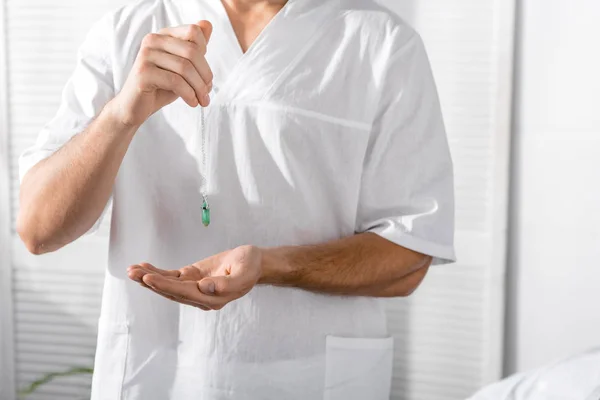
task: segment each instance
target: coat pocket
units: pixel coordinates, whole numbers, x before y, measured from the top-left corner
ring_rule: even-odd
[[[347,338],[328,336],[326,342],[326,364],[324,400],[390,400],[393,360],[393,338]]]
[[[125,372],[125,368],[129,344],[129,326],[125,323],[119,323],[100,321],[99,328],[97,346],[92,386],[92,400],[120,400],[122,395],[122,389]]]

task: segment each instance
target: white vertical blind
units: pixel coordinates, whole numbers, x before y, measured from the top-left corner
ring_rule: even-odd
[[[389,325],[396,337],[395,376],[393,383],[394,399],[436,400],[463,399],[489,380],[498,377],[500,369],[502,286],[504,248],[502,239],[504,212],[500,199],[507,153],[506,126],[508,102],[503,94],[509,82],[501,72],[508,67],[503,51],[506,41],[506,9],[515,0],[382,0],[412,23],[422,35],[427,46],[439,88],[455,164],[457,209],[457,251],[460,262],[456,265],[434,268],[414,297],[389,301]],[[30,257],[15,236],[12,244],[13,262],[17,386],[22,387],[47,372],[62,371],[74,366],[91,366],[93,357],[96,327],[107,244],[105,225],[104,236],[83,239],[54,254],[41,257]],[[17,213],[18,180],[17,159],[19,154],[34,141],[40,129],[55,113],[63,86],[75,63],[75,52],[92,22],[125,0],[5,0],[8,47],[11,181],[12,215]],[[31,399],[85,399],[89,394],[89,376],[60,379],[40,389]]]
[[[394,299],[389,302],[389,326],[396,338],[395,370],[392,399],[436,400],[463,399],[489,381],[500,378],[502,360],[504,273],[510,109],[513,23],[514,17],[514,0],[425,0],[406,2],[384,1],[415,26],[422,36],[427,47],[440,93],[455,169],[457,265],[433,268],[420,289],[409,299]]]
[[[50,372],[63,372],[75,367],[92,368],[103,279],[103,268],[107,260],[107,251],[106,240],[102,238],[90,239],[68,246],[59,252],[39,257],[32,256],[26,252],[18,241],[14,241],[14,286],[16,354],[16,373],[17,387],[21,389],[42,376]],[[89,398],[91,378],[88,374],[67,378],[60,378],[49,384],[41,387],[36,393],[26,398],[43,400],[58,399],[74,399],[81,400]]]
[[[96,330],[106,256],[106,238],[109,225],[105,222],[99,239],[92,239],[72,245],[58,253],[41,257],[30,257],[16,238],[13,247],[13,285],[15,320],[16,384],[19,390],[49,372],[62,372],[74,367],[92,367],[95,348]],[[62,89],[75,66],[76,52],[90,26],[106,12],[124,3],[124,0],[5,0],[8,50],[11,187],[13,227],[18,205],[18,156],[24,149],[32,144],[43,125],[51,119],[58,108]],[[90,375],[80,375],[75,377],[61,378],[41,387],[28,400],[89,400]]]
[[[7,63],[6,38],[4,34],[5,30],[5,5],[4,0],[0,0],[0,399],[12,400],[12,396],[15,391],[14,386],[14,375],[13,322],[12,313],[13,309],[12,302],[12,270],[10,254],[11,230],[10,205],[11,201],[10,196],[9,146],[8,125],[8,95],[6,88],[8,78],[6,68]]]
[[[105,13],[127,2],[126,0],[91,0],[87,1],[67,0],[6,0],[6,21],[8,41],[9,107],[10,120],[11,186],[13,229],[18,205],[18,156],[34,142],[40,130],[54,115],[58,109],[62,89],[75,66],[76,52],[90,26]]]

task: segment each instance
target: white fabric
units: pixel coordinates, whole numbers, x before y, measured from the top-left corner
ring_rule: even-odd
[[[534,371],[515,375],[485,388],[468,400],[596,400],[600,399],[600,348],[599,348],[552,364]]]
[[[355,387],[372,388],[378,399],[389,398],[392,345],[388,339],[383,304],[378,299],[320,295],[296,289],[260,286],[219,312],[207,312],[170,302],[130,281],[125,274],[128,265],[145,261],[164,268],[176,268],[238,245],[276,246],[318,243],[370,230],[398,244],[434,256],[437,264],[453,261],[453,195],[452,166],[435,86],[420,36],[390,12],[369,1],[291,0],[243,55],[220,0],[141,1],[112,13],[95,25],[80,51],[80,61],[64,93],[63,106],[35,143],[20,159],[21,175],[82,130],[123,85],[145,34],[162,28],[208,19],[215,25],[207,56],[215,76],[211,105],[207,108],[207,171],[201,171],[199,108],[189,108],[181,99],[155,114],[143,125],[132,142],[115,182],[109,261],[104,290],[92,396],[94,400],[233,399],[348,399],[347,392]],[[200,186],[204,172],[208,175],[212,222],[209,228],[202,227]],[[379,372],[353,384],[359,364],[382,359]],[[343,354],[330,348],[327,336],[352,338],[354,344]]]
[[[372,339],[358,338],[345,338],[328,336],[326,342],[325,400],[389,400],[392,375],[393,353],[393,337]]]

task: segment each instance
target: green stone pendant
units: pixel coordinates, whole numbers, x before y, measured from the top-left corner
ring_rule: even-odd
[[[202,208],[202,222],[205,227],[208,227],[210,224],[210,209],[206,201],[204,201]]]

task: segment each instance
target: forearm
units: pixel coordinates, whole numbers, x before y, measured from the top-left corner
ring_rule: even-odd
[[[34,166],[24,177],[20,193],[20,210],[17,223],[17,230],[30,251],[37,254],[53,251],[75,240],[89,230],[101,214],[110,197],[116,175],[137,127],[122,124],[109,103],[85,131],[75,136],[54,154]]]
[[[296,287],[317,292],[345,295],[356,295],[382,297],[406,296],[414,291],[424,277],[431,262],[431,258],[395,244],[375,234],[365,233],[318,245],[304,246],[294,246],[265,249],[263,253],[263,274],[260,283]]]

